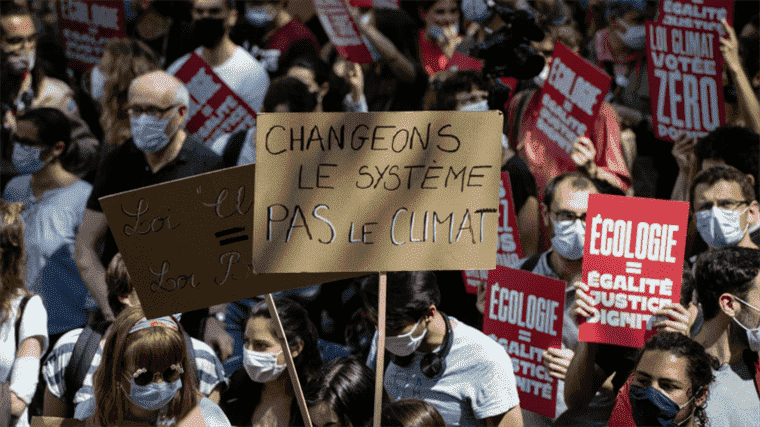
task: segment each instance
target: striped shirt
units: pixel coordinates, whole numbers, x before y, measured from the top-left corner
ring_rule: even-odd
[[[61,399],[66,392],[66,385],[64,380],[65,370],[71,359],[76,342],[83,330],[79,328],[66,333],[60,338],[42,366],[42,372],[48,388],[52,394]],[[227,384],[223,366],[211,347],[199,340],[191,338],[195,354],[199,385],[199,391],[205,396],[209,396],[220,383]],[[90,367],[84,379],[82,387],[77,392],[74,399],[74,403],[80,403],[93,397],[93,376],[96,368],[100,365],[104,341],[101,342]]]

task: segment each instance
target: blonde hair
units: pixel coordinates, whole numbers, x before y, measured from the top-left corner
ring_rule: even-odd
[[[133,79],[146,73],[160,69],[157,56],[150,47],[140,41],[123,38],[114,40],[108,45],[99,65],[100,71],[105,78],[101,103],[102,111],[100,120],[106,140],[106,144],[119,146],[131,137],[129,118],[126,111],[128,90]]]
[[[123,425],[127,422],[127,405],[128,397],[122,386],[130,360],[138,368],[145,368],[152,372],[162,372],[172,365],[179,363],[184,371],[180,377],[182,384],[180,391],[169,403],[166,412],[162,414],[168,419],[177,421],[185,417],[198,403],[198,391],[194,365],[195,361],[189,359],[182,327],[177,321],[177,330],[161,326],[156,327],[152,326],[129,333],[133,326],[145,316],[139,307],[129,307],[120,313],[111,327],[105,342],[101,364],[96,371],[93,380],[96,408],[92,421],[104,426]]]
[[[0,321],[0,325],[9,319],[12,300],[18,295],[19,291],[26,295],[25,283],[26,269],[26,255],[24,237],[24,224],[21,214],[24,209],[23,203],[10,203],[0,197]]]

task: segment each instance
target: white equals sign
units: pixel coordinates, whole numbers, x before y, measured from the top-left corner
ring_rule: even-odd
[[[518,335],[518,339],[523,341],[530,342],[531,342],[531,332],[523,330],[519,330]]]
[[[631,274],[641,274],[642,263],[638,262],[627,262],[626,265],[626,273]]]

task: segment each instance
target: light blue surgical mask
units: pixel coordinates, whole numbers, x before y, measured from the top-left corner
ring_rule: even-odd
[[[482,24],[491,17],[491,12],[486,1],[487,0],[462,0],[461,8],[464,18],[467,20]]]
[[[131,131],[135,146],[142,151],[148,153],[155,153],[166,147],[169,141],[169,136],[165,133],[170,119],[161,119],[148,114],[144,114],[130,119]]]
[[[621,41],[629,47],[636,50],[642,50],[645,46],[645,37],[646,31],[644,25],[631,26],[620,20],[621,25],[622,25],[626,28],[626,32],[622,33],[618,32],[618,35]]]
[[[482,100],[482,101],[465,105],[460,108],[459,107],[459,111],[489,111],[488,105],[488,101],[486,100]]]
[[[19,174],[33,174],[38,172],[44,167],[46,163],[40,159],[42,148],[25,145],[15,142],[14,144],[12,156],[12,162]]]
[[[722,248],[739,242],[747,231],[748,227],[743,230],[740,227],[740,217],[749,207],[741,212],[728,209],[721,209],[714,205],[710,210],[704,210],[696,212],[697,226],[698,232],[706,243],[713,248]]]
[[[436,40],[444,38],[445,34],[444,31],[446,27],[439,26],[434,24],[430,24],[428,28],[428,34]],[[454,28],[454,34],[459,34],[459,25],[455,23],[450,26]]]
[[[245,17],[250,24],[254,26],[261,27],[273,22],[276,15],[276,10],[273,9],[266,6],[252,6],[254,7],[249,7],[246,11]]]
[[[553,221],[554,231],[554,236],[551,240],[552,246],[561,256],[568,260],[572,261],[581,259],[583,257],[585,234],[585,224],[579,219],[572,221]]]
[[[130,387],[129,399],[145,410],[154,411],[158,410],[166,406],[183,386],[180,378],[170,384],[165,382],[159,383],[152,382],[144,386],[136,385],[134,379],[130,379]]]

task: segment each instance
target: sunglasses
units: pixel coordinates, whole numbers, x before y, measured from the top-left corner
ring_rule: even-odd
[[[172,383],[179,379],[181,374],[185,372],[179,364],[174,364],[162,372],[153,372],[149,371],[145,368],[138,369],[132,376],[135,384],[141,386],[145,386],[155,381],[157,374],[165,383]]]

